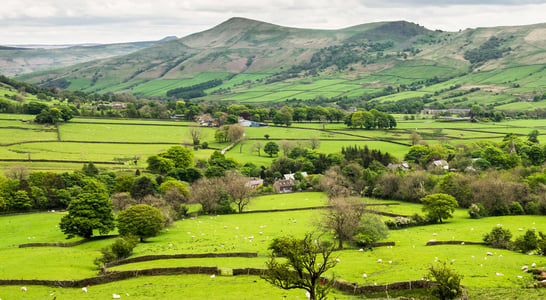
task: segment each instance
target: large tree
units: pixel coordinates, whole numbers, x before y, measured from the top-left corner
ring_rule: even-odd
[[[61,230],[66,234],[70,236],[76,235],[81,237],[88,238],[92,236],[94,230],[98,230],[102,234],[106,234],[114,229],[114,217],[112,213],[112,204],[107,194],[105,193],[95,193],[83,192],[73,199],[68,207],[68,214],[61,219],[60,226]]]
[[[352,240],[354,235],[360,224],[361,217],[364,212],[364,207],[361,199],[357,198],[351,198],[337,197],[331,199],[329,202],[330,207],[325,214],[321,223],[324,229],[333,231],[338,242],[338,248],[343,249],[343,242]]]
[[[148,237],[156,236],[163,228],[165,221],[161,213],[157,208],[144,204],[140,204],[128,208],[120,213],[117,219],[119,233],[123,236],[131,235],[139,237],[141,241]]]
[[[223,179],[223,188],[231,197],[233,201],[237,206],[239,214],[241,213],[246,206],[250,203],[250,200],[254,192],[254,188],[250,185],[249,178],[242,175],[236,172],[230,171],[225,176]]]
[[[446,194],[441,193],[437,193],[421,198],[421,202],[423,203],[422,211],[427,213],[428,218],[433,222],[438,222],[442,223],[444,219],[450,218],[458,205],[457,200],[453,196]]]
[[[334,248],[318,242],[312,235],[308,234],[302,239],[287,237],[275,238],[269,248],[273,251],[269,259],[266,264],[268,270],[262,277],[266,281],[283,289],[303,289],[308,292],[309,299],[313,300],[318,299],[325,299],[333,283],[333,279],[326,280],[322,277],[327,271],[336,266],[337,262],[331,255]],[[283,257],[282,263],[276,257]]]
[[[264,147],[264,149],[263,150],[272,157],[273,155],[277,155],[277,154],[279,151],[279,147],[277,143],[273,142],[268,142]]]

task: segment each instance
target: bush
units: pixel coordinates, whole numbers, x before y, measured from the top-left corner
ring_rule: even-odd
[[[446,262],[442,262],[444,263],[436,265],[437,266],[432,265],[428,268],[429,272],[429,277],[433,277],[437,284],[433,289],[432,294],[437,297],[441,299],[454,299],[462,294],[462,290],[460,282],[464,275],[457,274],[447,266]]]
[[[519,202],[512,202],[509,208],[511,214],[514,215],[521,215],[525,214],[525,212],[523,208]]]
[[[535,201],[529,201],[525,206],[525,210],[526,214],[531,215],[539,215],[540,213],[540,208]]]
[[[514,249],[523,253],[527,253],[537,249],[538,245],[538,239],[536,233],[532,230],[527,230],[525,234],[524,235],[517,238],[514,242]]]
[[[541,232],[539,232],[539,238],[537,245],[537,253],[541,255],[546,256],[546,239],[545,235]]]
[[[116,239],[114,243],[111,245],[101,249],[102,257],[96,258],[94,262],[99,268],[108,263],[118,260],[126,258],[132,254],[134,248],[138,243],[139,238],[134,236],[124,236]]]
[[[478,219],[487,216],[487,212],[481,203],[473,203],[470,207],[469,211],[468,212],[471,218],[474,219]]]
[[[507,229],[502,228],[501,226],[496,226],[498,227],[493,228],[491,232],[484,235],[483,240],[486,244],[490,246],[495,248],[508,249],[510,248],[511,239],[512,237],[512,233]]]

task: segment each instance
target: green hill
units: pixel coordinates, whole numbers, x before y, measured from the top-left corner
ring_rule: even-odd
[[[421,99],[432,107],[468,107],[476,103],[507,109],[519,110],[546,107],[546,102],[542,100],[546,83],[546,24],[523,26],[468,29],[460,32],[432,31],[416,24],[402,21],[365,24],[337,30],[318,30],[290,28],[243,18],[233,18],[208,30],[152,46],[126,55],[79,64],[74,66],[22,75],[19,79],[50,87],[60,87],[92,93],[126,92],[145,97],[170,96],[187,99],[226,100],[251,103],[283,101],[289,99],[361,99],[385,102],[416,99]],[[177,94],[180,89],[187,92]]]
[[[159,41],[152,41],[95,45],[76,45],[68,47],[41,48],[39,45],[32,48],[10,47],[0,46],[0,74],[7,76],[14,76],[37,71],[63,67],[94,60],[123,55],[145,48],[157,43],[172,39],[173,37],[168,37]]]

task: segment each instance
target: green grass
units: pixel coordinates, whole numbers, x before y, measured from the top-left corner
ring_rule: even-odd
[[[545,216],[515,216],[493,217],[476,220],[469,218],[466,210],[457,209],[453,218],[442,224],[417,227],[390,231],[387,240],[396,242],[395,247],[382,247],[363,252],[351,247],[334,253],[341,261],[328,275],[365,285],[419,279],[427,273],[427,266],[437,260],[450,262],[450,267],[464,275],[463,283],[470,291],[473,298],[488,299],[479,295],[485,293],[489,298],[498,295],[513,295],[515,291],[531,282],[531,275],[521,272],[521,266],[535,262],[540,267],[546,265],[546,258],[538,256],[532,256],[476,245],[424,246],[430,240],[459,240],[480,242],[484,234],[499,224],[508,229],[517,237],[521,234],[519,228],[525,230],[536,226],[536,231],[546,231]],[[269,252],[267,248],[273,238],[287,235],[302,236],[307,232],[317,230],[324,210],[305,210],[301,211],[212,216],[205,216],[177,221],[167,231],[140,244],[134,250],[134,256],[153,254],[236,252],[258,252],[258,258],[181,259],[152,261],[118,266],[114,270],[128,270],[161,267],[196,266],[217,266],[221,268],[264,267]],[[35,214],[0,217],[0,255],[2,262],[0,278],[76,279],[95,275],[96,270],[92,262],[99,254],[98,250],[111,242],[107,240],[83,244],[72,248],[17,248],[17,244],[29,242],[55,242],[65,240],[61,232],[55,227],[63,213],[39,213]],[[55,290],[55,295],[85,299],[101,299],[115,293],[128,293],[136,299],[143,299],[180,294],[183,286],[184,298],[195,299],[203,297],[201,283],[225,294],[225,299],[250,299],[261,296],[266,290],[265,299],[276,298],[283,295],[302,295],[301,291],[286,292],[275,288],[256,277],[250,276],[234,276],[182,275],[137,278],[114,283],[89,287],[89,294],[82,294],[81,289],[68,289],[34,286],[28,287],[29,291],[21,296],[20,287],[0,286],[0,298],[23,297],[46,299]],[[259,197],[252,200],[249,210],[303,207],[322,205],[327,197],[320,193],[295,193]],[[401,203],[401,205],[375,208],[384,211],[408,214],[420,212],[421,204]],[[524,290],[522,295],[528,295],[532,298],[542,292],[533,290]],[[336,292],[333,296],[342,299],[356,298]],[[367,201],[389,203],[394,202],[370,199]],[[494,256],[485,255],[489,250]],[[498,277],[495,272],[505,274]]]

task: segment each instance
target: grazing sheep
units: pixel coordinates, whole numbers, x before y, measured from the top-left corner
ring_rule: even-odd
[[[338,258],[335,259],[336,262],[340,262],[340,259]]]
[[[378,259],[377,262],[380,263],[382,262],[382,259]]]
[[[361,248],[360,247],[359,252],[363,252],[364,250],[365,249]]]
[[[310,297],[310,294],[307,290],[306,295],[306,296],[309,300]]]
[[[213,274],[209,277],[211,278],[215,278],[215,274]]]
[[[390,264],[392,264],[392,261],[387,262]]]
[[[363,276],[363,278],[367,278],[367,274],[364,273]]]
[[[504,274],[496,272],[495,271],[495,275],[500,276],[504,276]]]
[[[462,243],[461,241],[461,245],[465,245],[465,244],[464,240]]]
[[[536,263],[532,263],[531,267],[534,268],[536,267]]]
[[[433,236],[436,236],[437,234],[438,233],[433,233]]]
[[[494,254],[490,252],[485,253],[489,256],[492,256]]]
[[[87,289],[88,288],[84,287],[82,288],[82,292],[87,293]]]
[[[114,293],[113,295],[113,299],[119,299],[122,297],[119,295]]]
[[[524,277],[520,275],[516,276],[520,279],[522,279]]]
[[[297,223],[297,220],[293,220],[293,223]]]
[[[522,266],[521,270],[525,272],[529,271],[528,270],[528,266],[526,265],[524,266]]]
[[[517,229],[520,231],[523,231],[523,229],[521,228]]]
[[[27,289],[24,285],[22,288],[21,286],[21,291],[26,292],[27,290]]]

